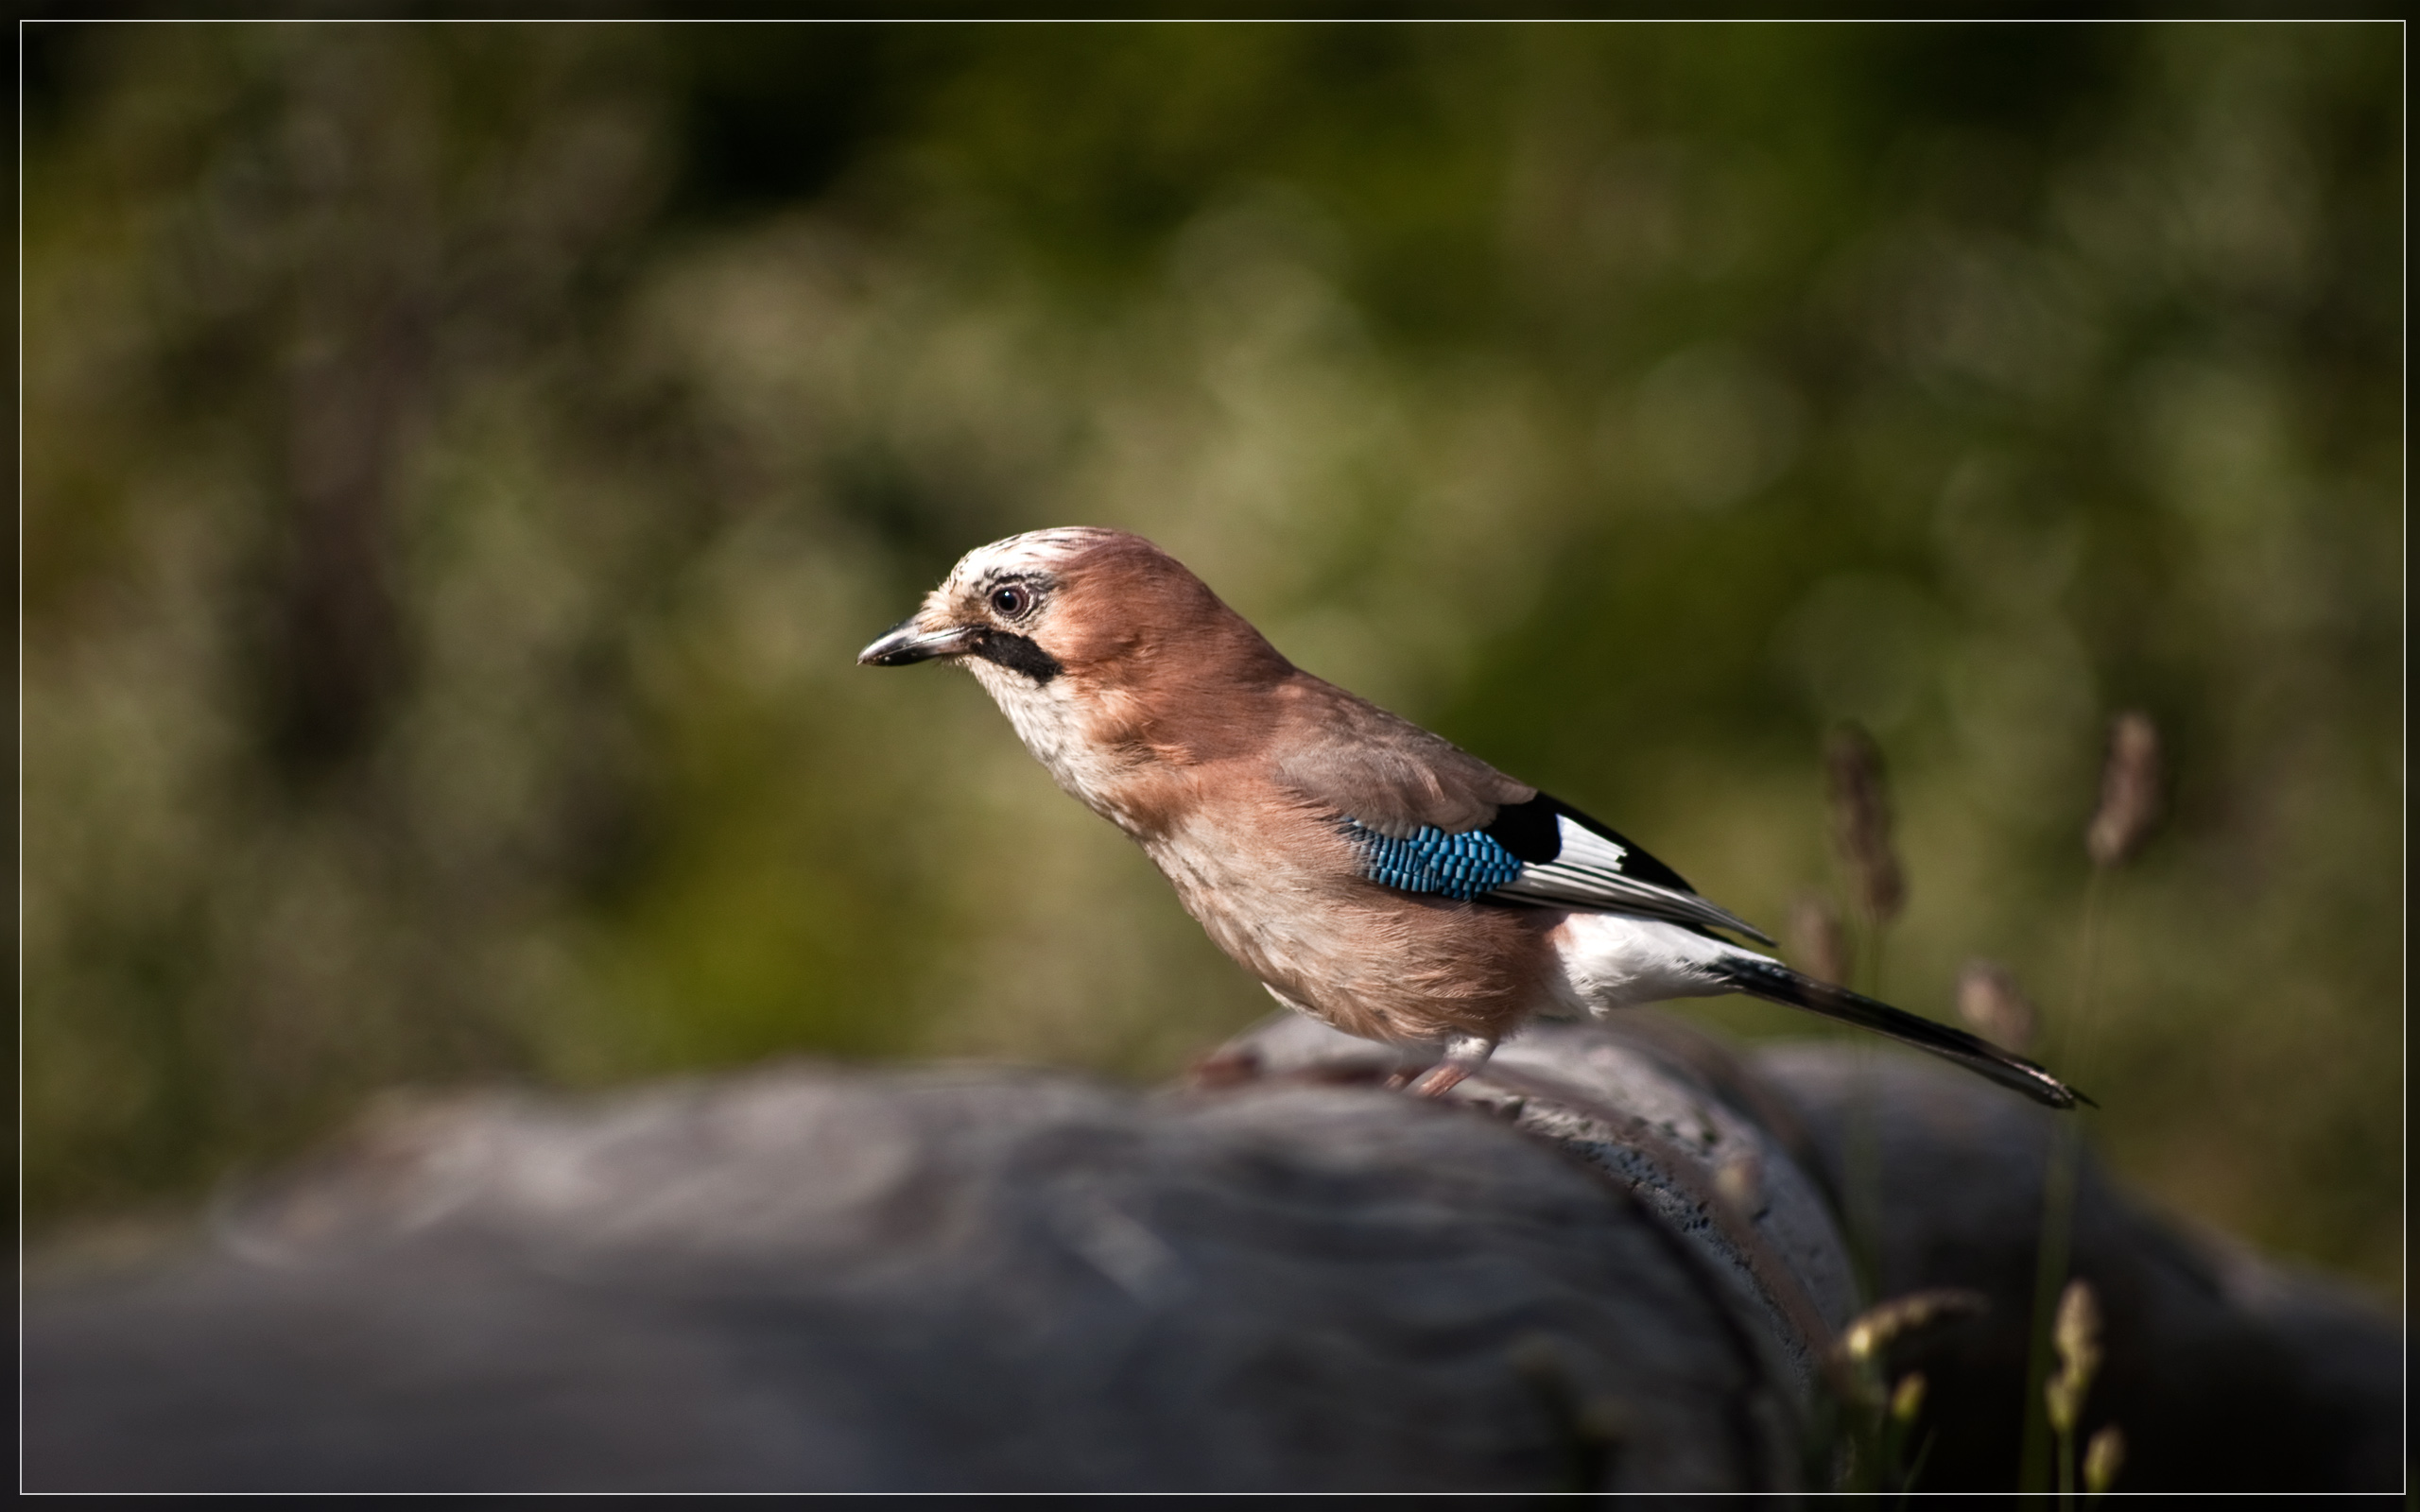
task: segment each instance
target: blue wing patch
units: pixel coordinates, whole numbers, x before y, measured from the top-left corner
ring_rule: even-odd
[[[1484,830],[1452,833],[1426,825],[1407,838],[1390,837],[1349,818],[1340,821],[1342,830],[1360,853],[1363,876],[1381,885],[1409,892],[1438,894],[1463,901],[1511,883],[1522,872],[1524,864]]]

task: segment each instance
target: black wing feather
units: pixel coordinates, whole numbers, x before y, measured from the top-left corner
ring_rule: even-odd
[[[1483,831],[1530,868],[1520,879],[1491,895],[1503,901],[1637,914],[1663,919],[1706,934],[1711,929],[1730,930],[1771,944],[1770,937],[1732,914],[1703,899],[1679,873],[1616,831],[1557,799],[1541,792],[1526,801],[1501,805]],[[1565,857],[1564,822],[1607,843],[1607,849],[1584,857]]]
[[[1567,803],[1542,792],[1525,803],[1503,805],[1485,829],[1519,859],[1532,864],[1553,861],[1562,850],[1557,818],[1565,818],[1621,848],[1626,853],[1620,868],[1624,876],[1694,896],[1698,891],[1682,876],[1628,837]]]
[[[1720,963],[1712,969],[1728,985],[1740,991],[1869,1029],[1960,1063],[1992,1080],[2052,1108],[2071,1108],[2080,1102],[2096,1107],[2092,1099],[2066,1085],[2039,1065],[1970,1034],[1788,969],[1778,963],[1743,957]]]

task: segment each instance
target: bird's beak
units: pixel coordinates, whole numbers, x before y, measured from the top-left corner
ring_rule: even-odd
[[[972,627],[949,627],[935,631],[924,631],[912,615],[866,647],[857,656],[859,665],[899,666],[965,652],[972,647],[981,631]]]

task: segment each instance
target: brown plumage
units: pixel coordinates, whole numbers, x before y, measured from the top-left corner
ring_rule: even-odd
[[[1534,1014],[1604,1013],[1640,1001],[1745,990],[1862,1023],[1948,1056],[2048,1102],[2073,1098],[2047,1074],[1971,1037],[1801,976],[1711,932],[1756,933],[1623,837],[1431,733],[1293,665],[1194,575],[1140,536],[1078,527],[1016,536],[969,553],[911,618],[868,647],[859,660],[883,666],[947,657],[972,669],[1059,785],[1136,840],[1215,942],[1285,1003],[1358,1037],[1446,1051],[1423,1089],[1440,1092],[1483,1063],[1495,1043]]]
[[[1043,641],[1059,670],[1046,688],[1068,708],[1079,744],[1097,756],[1065,786],[1140,843],[1213,940],[1285,1001],[1355,1035],[1389,1042],[1431,1045],[1459,1034],[1501,1038],[1531,1010],[1543,993],[1549,954],[1542,939],[1559,915],[1402,893],[1364,879],[1336,817],[1348,814],[1384,833],[1408,834],[1426,823],[1459,832],[1485,822],[1500,805],[1534,795],[1467,752],[1295,666],[1196,576],[1139,536],[1087,531],[1051,569],[1051,590],[1063,606]],[[920,623],[997,619],[984,603],[992,578],[960,571],[929,597]],[[1027,696],[1018,673],[974,662],[1007,703]],[[1115,604],[1115,617],[1081,611],[1097,604]]]

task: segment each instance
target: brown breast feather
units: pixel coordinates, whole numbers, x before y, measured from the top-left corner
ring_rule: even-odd
[[[1407,895],[1363,878],[1339,819],[1348,816],[1382,833],[1403,837],[1428,824],[1456,833],[1488,824],[1500,805],[1528,801],[1536,792],[1439,737],[1296,667],[1189,573],[1140,541],[1125,537],[1089,554],[1067,576],[1121,607],[1116,619],[1070,625],[1061,660],[1093,711],[1088,737],[1127,754],[1115,799],[1116,815],[1167,873],[1184,902],[1223,950],[1262,979],[1347,1032],[1386,1041],[1434,1044],[1456,1033],[1504,1035],[1540,1003],[1551,954],[1545,937],[1561,912]]]
[[[1253,974],[1346,1033],[1383,1041],[1434,1045],[1458,1033],[1503,1037],[1544,1002],[1552,954],[1546,935],[1563,916],[1559,910],[1507,906],[1402,893],[1360,876],[1357,856],[1327,804],[1279,794],[1213,767],[1199,772],[1197,821],[1147,847],[1175,885],[1181,900],[1220,947]]]

